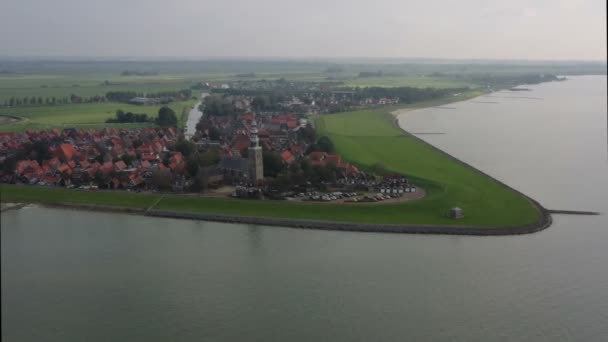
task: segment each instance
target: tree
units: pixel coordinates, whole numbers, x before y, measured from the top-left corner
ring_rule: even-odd
[[[318,146],[320,151],[329,153],[333,153],[335,150],[335,148],[333,143],[327,136],[323,136],[319,138],[317,142],[317,146]]]
[[[335,150],[335,148],[332,141],[326,136],[321,136],[315,144],[310,145],[307,151],[306,150],[306,154],[317,151],[320,152],[333,153]]]
[[[196,145],[192,142],[184,139],[180,139],[175,145],[175,150],[181,152],[183,156],[187,158],[188,157],[193,154],[196,150]]]
[[[309,143],[315,142],[316,138],[316,132],[314,128],[309,124],[307,124],[304,128],[299,130],[298,132],[303,140]]]
[[[156,124],[162,127],[169,127],[173,126],[173,127],[177,125],[177,117],[174,111],[170,108],[166,106],[164,106],[158,111],[158,116],[156,120]]]
[[[263,151],[263,157],[264,177],[275,177],[284,169],[283,163],[279,155],[273,152]]]
[[[165,168],[166,169],[160,169],[153,172],[151,179],[153,184],[162,190],[169,190],[171,189],[172,181],[171,171],[169,169]]]
[[[131,164],[135,159],[136,158],[128,154],[124,154],[121,159],[127,165],[131,165]]]
[[[190,177],[196,177],[199,171],[201,163],[202,163],[201,159],[202,159],[200,155],[198,153],[190,156],[187,160],[187,166],[186,170]]]
[[[212,140],[219,140],[220,138],[220,133],[218,129],[214,126],[211,126],[209,129],[209,139]]]
[[[205,97],[203,108],[205,114],[213,116],[225,116],[234,115],[238,112],[236,108],[232,102],[225,98],[220,95],[213,95]]]
[[[220,155],[218,150],[216,149],[210,149],[206,151],[201,155],[201,166],[202,166],[206,167],[215,165],[219,163],[220,159]]]
[[[109,182],[109,178],[104,172],[99,169],[95,172],[94,176],[94,180],[97,185],[101,187],[104,186]]]
[[[372,165],[371,169],[374,174],[381,175],[385,175],[389,173],[386,167],[383,163],[377,163],[373,165]]]
[[[40,164],[45,160],[50,159],[51,155],[49,151],[49,143],[46,141],[40,140],[38,140],[32,144],[31,151],[30,153],[33,155],[33,159],[36,159]]]
[[[268,96],[263,96],[259,95],[254,97],[251,103],[251,105],[254,109],[259,111],[268,108],[270,104],[270,100]]]
[[[110,118],[105,121],[108,123],[125,123],[146,122],[151,121],[145,113],[140,114],[129,112],[125,112],[120,109],[116,111],[115,118]]]

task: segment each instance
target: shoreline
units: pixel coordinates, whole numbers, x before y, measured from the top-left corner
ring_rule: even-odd
[[[347,222],[312,220],[295,220],[284,218],[277,218],[196,213],[175,211],[154,210],[87,204],[61,203],[43,203],[31,202],[44,208],[52,208],[64,210],[74,210],[95,212],[116,213],[152,217],[192,220],[236,224],[248,224],[287,228],[300,229],[378,233],[418,234],[437,235],[497,236],[519,235],[533,233],[543,230],[551,225],[551,216],[543,216],[543,219],[536,223],[522,226],[480,227],[451,225],[399,224],[374,224]],[[29,204],[21,204],[22,207]]]
[[[550,212],[533,199],[478,169],[413,135],[399,126],[398,121],[398,116],[412,110],[432,107],[422,107],[396,109],[392,111],[386,112],[386,118],[406,136],[414,138],[454,161],[487,178],[526,198],[538,213],[539,218],[536,222],[520,226],[481,226],[426,224],[377,224],[350,222],[313,220],[265,217],[216,214],[208,213],[196,213],[184,211],[172,211],[164,210],[121,207],[91,204],[82,204],[59,202],[54,203],[42,202],[32,202],[46,207],[131,214],[146,216],[207,221],[227,223],[250,224],[308,229],[344,231],[421,234],[460,235],[495,236],[528,234],[547,229],[551,225],[552,221]],[[450,103],[471,100],[479,95],[464,99],[460,98]]]
[[[524,194],[518,190],[513,188],[507,184],[478,169],[464,161],[438,148],[422,139],[407,131],[399,124],[399,116],[403,115],[415,109],[398,109],[390,113],[393,117],[393,125],[405,135],[420,142],[421,143],[426,145],[437,152],[447,157],[453,161],[460,164],[469,169],[481,175],[494,181],[525,198],[526,198],[537,211],[539,215],[539,220],[532,225],[536,225],[537,231],[543,230],[549,227],[552,223],[551,211],[542,206],[539,202]],[[471,100],[481,96],[479,95],[463,101]],[[460,100],[453,103],[461,102]],[[423,108],[415,108],[419,110]]]

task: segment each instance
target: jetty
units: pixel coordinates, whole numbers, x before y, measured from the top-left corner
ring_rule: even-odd
[[[600,213],[599,212],[589,211],[566,210],[547,209],[547,211],[551,214],[556,214],[575,215],[600,215]]]

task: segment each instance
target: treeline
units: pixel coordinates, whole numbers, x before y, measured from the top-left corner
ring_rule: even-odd
[[[248,72],[250,73],[245,73],[237,74],[234,76],[241,78],[255,78],[256,76],[257,75],[253,72]]]
[[[124,70],[126,71],[122,71],[121,74],[123,76],[155,76],[159,74],[159,72],[153,71],[144,71]]]
[[[230,99],[226,98],[223,95],[215,94],[206,97],[200,107],[201,111],[204,111],[205,114],[213,116],[229,116],[236,115],[241,113]]]
[[[192,89],[183,89],[176,91],[164,91],[152,93],[146,93],[130,91],[114,91],[108,92],[104,95],[109,101],[120,102],[128,102],[132,99],[136,97],[159,98],[167,97],[171,97],[176,98],[182,100],[189,99],[192,95]]]
[[[383,76],[383,72],[380,70],[379,70],[375,72],[364,71],[359,73],[358,77],[360,78],[377,77],[381,77]]]
[[[471,77],[471,82],[478,84],[490,86],[496,88],[508,88],[519,85],[526,84],[537,84],[545,82],[561,80],[556,75],[548,74],[532,74],[510,75],[502,75],[487,74],[483,75],[475,75]]]
[[[113,92],[108,92],[105,94],[106,98],[110,101],[119,102],[128,102],[135,97],[141,96],[140,95],[140,94],[135,92],[129,91],[111,91]]]
[[[313,96],[315,95],[319,96],[323,93],[319,91],[315,92],[293,91],[281,89],[265,90],[239,89],[225,89],[220,92],[212,91],[218,95],[211,95],[214,96],[249,96],[252,98],[251,105],[254,110],[259,111],[274,111],[281,110],[281,106],[279,104],[288,100],[294,96],[301,96],[305,94],[308,96],[302,98],[303,102],[307,104],[310,104],[309,96]],[[210,95],[207,99],[211,97]]]
[[[362,100],[368,98],[373,98],[377,99],[382,98],[399,98],[401,103],[411,103],[425,101],[446,96],[452,94],[469,90],[469,87],[459,88],[447,88],[443,89],[433,88],[396,87],[387,88],[380,87],[367,87],[363,88],[343,88],[349,90],[354,91],[353,97],[357,100]]]
[[[8,99],[5,99],[3,103],[5,107],[29,106],[58,105],[68,104],[91,103],[99,103],[106,102],[106,98],[103,96],[97,96],[83,97],[73,94],[72,95],[63,97],[45,97],[35,96],[27,97],[29,96],[21,97],[12,97]]]
[[[145,113],[137,114],[139,113],[125,112],[122,110],[117,110],[114,118],[110,118],[106,120],[106,123],[138,123],[153,122],[154,118],[150,117]]]
[[[206,98],[204,110],[212,115],[226,115],[234,113],[234,109],[227,96],[246,96],[251,97],[251,106],[254,111],[278,111],[283,109],[281,103],[296,97],[300,99],[304,105],[310,105],[314,99],[316,106],[324,108],[329,112],[340,112],[356,109],[360,101],[371,98],[377,100],[384,98],[399,98],[400,103],[411,103],[430,100],[469,90],[467,87],[459,88],[449,88],[443,89],[431,88],[397,87],[341,87],[336,90],[352,92],[352,95],[345,95],[337,102],[333,100],[334,94],[330,91],[291,91],[282,89],[270,90],[257,90],[227,89]],[[210,105],[211,110],[207,109]]]
[[[435,72],[427,75],[431,77],[442,78],[463,82],[471,83],[498,89],[510,88],[518,85],[529,84],[537,84],[545,82],[556,81],[563,80],[554,74],[502,74],[484,73],[462,74],[450,74],[439,72]]]
[[[171,108],[164,106],[159,109],[158,114],[156,118],[148,116],[146,113],[141,113],[141,114],[129,112],[125,112],[122,110],[117,110],[114,118],[110,118],[106,120],[106,123],[154,123],[160,126],[165,127],[174,127],[177,125],[178,121],[177,117],[175,113]]]

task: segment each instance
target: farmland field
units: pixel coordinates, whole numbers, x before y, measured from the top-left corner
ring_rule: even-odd
[[[9,115],[23,118],[25,120],[9,125],[0,125],[0,131],[21,131],[29,129],[41,129],[59,127],[75,127],[99,129],[109,125],[105,124],[105,120],[109,118],[114,117],[116,110],[120,109],[137,113],[145,113],[152,117],[156,116],[160,106],[142,106],[119,103],[99,103],[97,104],[74,104],[47,106],[31,106],[11,108],[0,108],[0,115]],[[177,102],[168,105],[176,112],[180,127],[183,123],[182,112],[195,104],[194,100]],[[135,127],[150,124],[123,124],[115,127]]]
[[[83,97],[102,95],[111,91],[130,91],[147,93],[185,89],[192,85],[194,80],[176,77],[122,77],[103,74],[64,75],[44,74],[26,75],[6,75],[0,76],[0,104],[12,97],[20,98],[33,96],[46,98],[55,97],[59,98],[68,97],[72,94]],[[103,84],[107,80],[109,85]]]

